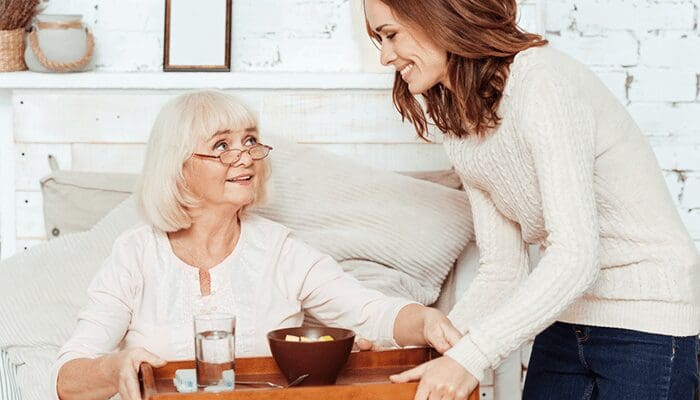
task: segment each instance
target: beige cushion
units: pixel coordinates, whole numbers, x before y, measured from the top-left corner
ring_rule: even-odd
[[[96,173],[56,170],[52,174],[41,181],[44,203],[44,219],[47,237],[51,239],[63,234],[88,230],[111,210],[128,197],[135,187],[137,176],[132,174]]]

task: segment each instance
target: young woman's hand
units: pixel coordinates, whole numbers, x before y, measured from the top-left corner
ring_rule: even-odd
[[[104,359],[104,365],[107,375],[110,376],[115,389],[117,390],[122,400],[141,400],[140,388],[138,380],[138,374],[141,363],[146,362],[156,367],[163,367],[167,362],[156,355],[140,347],[123,350]]]
[[[443,313],[436,309],[426,307],[425,311],[423,329],[423,335],[427,344],[434,348],[441,354],[448,350],[462,338],[461,332],[455,328],[451,322]]]
[[[403,383],[411,381],[420,380],[417,391],[415,396],[415,400],[439,399],[448,400],[466,400],[471,393],[477,386],[478,382],[467,370],[454,360],[447,356],[443,356],[396,375],[391,375],[390,380],[394,383]]]

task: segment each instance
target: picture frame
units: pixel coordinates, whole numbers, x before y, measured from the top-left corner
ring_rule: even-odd
[[[232,0],[165,0],[165,22],[163,70],[167,72],[183,72],[216,71],[227,72],[231,70],[231,20]]]

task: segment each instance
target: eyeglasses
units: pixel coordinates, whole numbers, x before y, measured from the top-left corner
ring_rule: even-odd
[[[236,149],[227,150],[223,152],[218,156],[212,155],[194,153],[193,156],[209,159],[217,159],[224,164],[233,164],[237,162],[241,159],[243,153],[247,152],[253,160],[260,160],[265,158],[273,148],[270,146],[262,144],[256,144],[244,150]]]

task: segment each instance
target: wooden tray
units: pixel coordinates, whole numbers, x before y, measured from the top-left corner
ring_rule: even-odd
[[[194,361],[171,362],[161,368],[153,368],[148,364],[142,364],[140,375],[144,399],[151,400],[219,399],[242,400],[257,400],[266,399],[273,400],[292,399],[309,400],[313,399],[336,400],[365,399],[378,399],[413,400],[418,383],[391,384],[388,379],[390,375],[414,367],[439,355],[427,347],[397,350],[379,351],[352,352],[335,385],[279,389],[238,386],[231,392],[210,393],[201,391],[196,393],[178,393],[173,383],[173,379],[176,370],[194,368]],[[257,358],[240,358],[236,360],[236,379],[248,381],[267,381],[283,385],[287,383],[271,357],[259,357]],[[470,395],[469,400],[478,400],[478,388]]]

